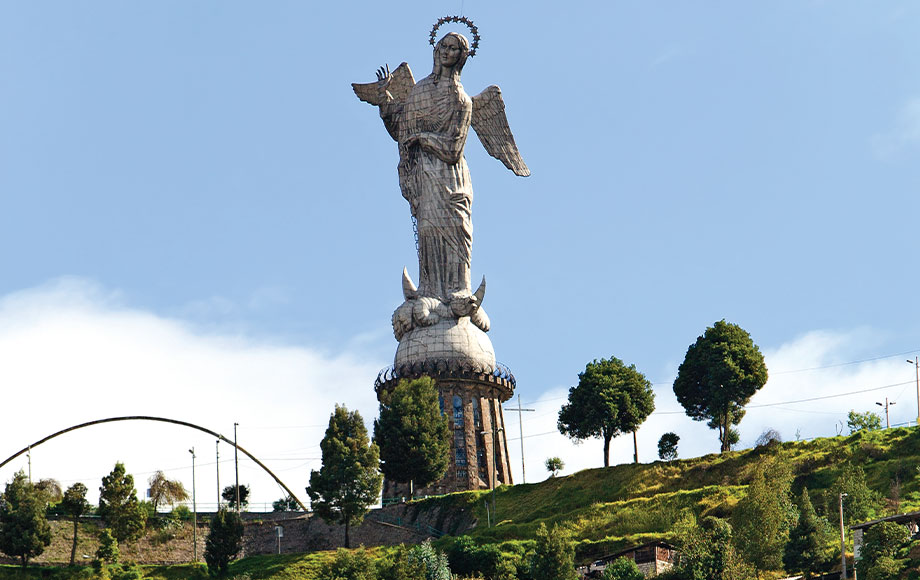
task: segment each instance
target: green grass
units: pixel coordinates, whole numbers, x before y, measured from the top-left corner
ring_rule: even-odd
[[[682,512],[689,510],[698,515],[730,516],[736,504],[744,496],[754,466],[766,455],[779,453],[795,472],[794,494],[807,485],[819,510],[825,493],[848,463],[864,467],[869,486],[887,498],[895,480],[900,480],[900,511],[920,510],[920,429],[900,428],[799,442],[787,442],[771,447],[717,454],[666,463],[630,464],[587,470],[535,484],[499,487],[494,496],[499,524],[487,528],[487,506],[491,513],[491,493],[487,491],[455,493],[412,502],[405,517],[413,522],[423,514],[436,514],[434,527],[451,535],[468,534],[478,543],[495,543],[504,551],[519,552],[532,547],[536,529],[541,524],[560,524],[572,533],[578,561],[585,561],[651,540],[670,539],[671,528]],[[334,555],[333,551],[298,555],[252,556],[231,564],[229,577],[279,580],[310,579]],[[26,571],[9,566],[0,568],[0,580],[91,580],[92,568],[32,568]],[[203,580],[201,567],[187,566],[142,566],[143,577],[158,580]],[[388,552],[389,548],[369,549],[375,557]],[[448,537],[436,542],[443,546],[452,540]]]

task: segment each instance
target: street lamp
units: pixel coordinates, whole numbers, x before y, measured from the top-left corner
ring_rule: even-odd
[[[220,511],[221,507],[221,493],[220,486],[219,463],[219,447],[220,439],[217,439],[215,447],[216,453],[216,477],[217,499],[217,511]]]
[[[234,453],[235,475],[235,491],[236,509],[238,516],[240,513],[240,496],[239,483],[238,464],[237,441],[237,429],[238,423],[234,422]]]
[[[917,390],[917,404],[918,410],[917,421],[917,425],[920,426],[920,357],[915,356],[915,360],[912,361],[908,359],[907,362],[915,365],[916,378]]]
[[[491,434],[493,451],[492,456],[492,468],[491,484],[492,506],[492,520],[497,522],[496,514],[495,499],[496,475],[497,468],[496,465],[496,456],[497,450],[496,437],[497,433],[503,432],[504,428],[498,428],[497,430],[483,431],[481,433],[482,435]]]
[[[841,579],[846,580],[847,576],[846,563],[845,536],[843,506],[843,498],[849,494],[844,493],[840,493],[839,497],[840,532],[841,536]]]
[[[192,456],[193,501],[193,561],[197,563],[197,512],[196,497],[195,474],[195,452],[193,446],[189,451]]]
[[[884,407],[886,416],[886,429],[890,428],[889,411],[889,406],[897,404],[894,402],[890,402],[886,396],[884,406],[881,402],[876,402],[876,405]]]

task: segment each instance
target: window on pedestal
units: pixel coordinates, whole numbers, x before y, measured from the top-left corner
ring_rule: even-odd
[[[444,400],[443,396],[439,395],[438,399],[441,415],[445,414],[444,404]]]
[[[455,464],[458,466],[463,466],[467,465],[467,456],[465,432],[463,428],[462,412],[459,420],[455,417],[454,443],[455,457]],[[455,400],[459,400],[459,397],[455,397]]]
[[[468,476],[467,474],[467,470],[465,469],[458,469],[456,472],[456,478],[462,480],[466,480]]]
[[[457,395],[454,395],[453,400],[453,413],[454,425],[455,429],[460,429],[464,427],[463,406],[461,397]]]
[[[477,430],[482,430],[482,417],[478,395],[472,398],[472,405],[474,425]]]

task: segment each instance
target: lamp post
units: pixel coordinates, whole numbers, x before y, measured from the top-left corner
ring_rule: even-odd
[[[876,405],[884,407],[885,411],[886,419],[886,429],[890,428],[889,411],[889,406],[897,404],[894,402],[889,402],[889,400],[886,396],[884,405],[880,402],[876,402]]]
[[[915,365],[916,378],[917,390],[917,407],[918,411],[917,420],[917,425],[920,426],[920,357],[915,356],[915,360],[912,361],[908,359],[907,362]]]
[[[221,502],[219,474],[219,447],[220,439],[217,439],[215,448],[216,450],[216,478],[217,500],[217,511],[220,511],[221,507]]]
[[[496,434],[504,431],[503,427],[496,430],[484,431],[481,432],[482,436],[487,434],[491,435],[493,451],[492,456],[492,467],[491,482],[492,516],[492,520],[497,522],[495,502],[495,493],[497,469],[496,462],[497,447],[496,440]]]
[[[841,539],[841,579],[846,580],[847,576],[846,563],[845,536],[843,506],[843,498],[849,494],[844,493],[840,493],[839,498],[840,529]]]
[[[239,487],[238,464],[237,441],[237,429],[238,423],[234,422],[234,452],[235,474],[235,489],[236,509],[238,516],[240,513],[240,496]]]
[[[193,561],[197,563],[197,511],[196,496],[195,473],[195,452],[193,446],[189,451],[192,456],[193,501]]]

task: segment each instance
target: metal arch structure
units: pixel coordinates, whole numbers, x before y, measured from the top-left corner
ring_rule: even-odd
[[[44,443],[59,436],[75,430],[100,424],[125,421],[150,421],[166,423],[187,427],[201,431],[215,437],[232,446],[247,456],[273,478],[300,506],[305,512],[309,511],[301,501],[271,470],[252,454],[231,440],[216,432],[206,428],[189,422],[161,417],[147,416],[123,416],[101,419],[87,422],[72,426],[54,433],[26,447],[4,460],[0,464],[0,469],[19,456]]]

